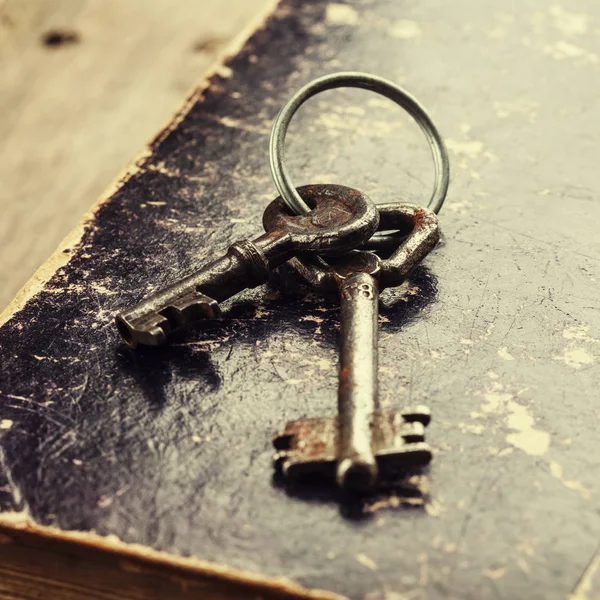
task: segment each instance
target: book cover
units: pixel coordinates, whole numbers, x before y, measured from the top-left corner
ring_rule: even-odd
[[[597,162],[597,7],[581,0],[559,9],[539,0],[524,3],[352,1],[339,2],[283,0],[234,54],[202,84],[5,311],[0,330],[0,588],[7,597],[35,597],[36,589],[56,590],[49,597],[349,598],[356,600],[443,598],[593,598],[598,596],[599,485],[597,447],[600,337],[598,258],[600,254]],[[223,305],[224,317],[184,332],[164,348],[130,350],[121,343],[113,321],[117,312],[215,258],[233,241],[260,234],[263,208],[275,196],[266,153],[272,120],[292,92],[316,76],[340,70],[370,71],[403,85],[430,110],[451,150],[453,171],[450,193],[440,216],[444,243],[398,288],[383,293],[380,320],[380,387],[382,405],[427,404],[434,417],[427,436],[436,453],[429,469],[407,480],[405,487],[347,505],[333,490],[320,487],[288,488],[273,477],[271,438],[289,420],[333,414],[336,408],[338,301],[315,293],[283,270],[264,286],[243,293]],[[293,120],[288,143],[289,166],[297,183],[336,183],[360,188],[376,202],[427,200],[433,180],[427,147],[417,126],[392,103],[366,91],[331,91],[311,101]]]

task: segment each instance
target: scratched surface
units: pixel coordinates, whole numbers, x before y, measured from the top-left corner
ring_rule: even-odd
[[[599,274],[598,92],[600,9],[592,0],[550,5],[543,0],[428,2],[360,0],[343,4],[286,0],[172,128],[164,132],[94,217],[60,269],[39,292],[0,329],[0,502],[3,510],[21,510],[40,523],[71,530],[93,530],[181,555],[192,555],[270,576],[282,575],[356,599],[439,598],[593,598],[599,596],[597,548],[600,537],[598,439],[600,371]],[[434,411],[427,438],[437,451],[429,471],[411,480],[416,490],[368,499],[363,507],[346,506],[326,489],[286,490],[272,481],[270,437],[290,419],[329,414],[335,409],[337,321],[336,300],[314,295],[287,273],[225,305],[224,319],[181,335],[169,349],[133,352],[119,345],[112,317],[121,309],[194,268],[234,240],[258,233],[261,211],[273,194],[266,154],[270,122],[289,94],[314,76],[341,69],[362,69],[402,83],[430,109],[447,139],[453,162],[452,188],[440,218],[446,241],[402,288],[384,293],[381,318],[380,375],[382,404],[425,403]],[[359,187],[379,203],[399,198],[420,202],[428,192],[432,178],[427,149],[416,128],[392,104],[359,90],[321,95],[299,113],[290,130],[289,162],[298,184],[334,182]]]

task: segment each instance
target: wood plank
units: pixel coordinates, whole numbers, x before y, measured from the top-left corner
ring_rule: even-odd
[[[173,112],[212,62],[217,61],[229,42],[265,5],[265,0],[218,0],[199,2],[195,0],[127,0],[5,0],[0,6],[0,174],[2,185],[0,193],[0,307],[5,305],[65,236],[113,178]],[[66,40],[60,44],[60,33]]]

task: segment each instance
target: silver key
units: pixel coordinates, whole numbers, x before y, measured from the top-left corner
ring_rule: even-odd
[[[248,288],[255,287],[267,281],[269,271],[300,252],[315,252],[329,254],[344,253],[368,240],[379,224],[379,213],[369,198],[357,190],[339,185],[310,185],[298,189],[312,208],[309,213],[296,216],[292,214],[280,197],[267,206],[263,218],[263,223],[267,232],[254,240],[246,240],[233,244],[225,255],[189,276],[127,309],[116,317],[116,325],[124,341],[133,348],[139,344],[155,346],[165,343],[170,333],[194,322],[220,316],[219,303]]]
[[[325,262],[320,258],[296,257],[289,263],[302,277],[319,290],[339,289],[341,301],[341,338],[337,416],[295,421],[288,423],[284,431],[274,438],[276,467],[287,477],[297,480],[315,474],[333,477],[344,490],[355,493],[365,493],[374,487],[380,474],[384,477],[410,467],[426,465],[432,458],[431,448],[424,442],[424,429],[431,419],[429,409],[421,406],[401,411],[380,409],[378,399],[377,323],[379,291],[386,287],[399,285],[413,268],[436,246],[440,235],[437,217],[433,212],[409,204],[392,203],[378,206],[380,213],[380,229],[410,231],[390,257],[384,260],[372,252],[355,250],[343,257]],[[398,243],[397,234],[387,238]]]

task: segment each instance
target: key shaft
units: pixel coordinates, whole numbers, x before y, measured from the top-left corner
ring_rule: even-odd
[[[341,337],[339,365],[338,406],[339,431],[337,455],[338,459],[336,478],[342,488],[355,491],[361,491],[371,488],[377,479],[377,464],[373,451],[371,421],[373,414],[378,407],[378,324],[377,320],[379,295],[377,282],[369,273],[357,273],[339,280],[341,303]]]

